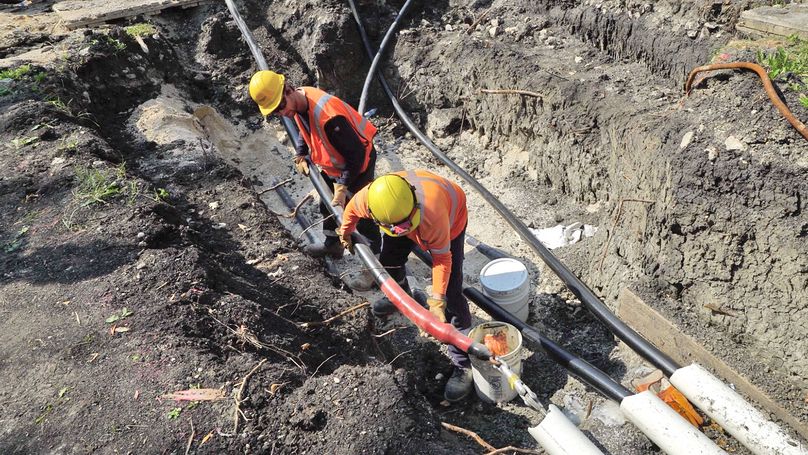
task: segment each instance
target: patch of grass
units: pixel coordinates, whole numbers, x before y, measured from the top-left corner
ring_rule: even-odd
[[[27,64],[26,65],[22,65],[16,68],[0,71],[0,79],[10,79],[16,81],[20,81],[25,76],[31,72],[31,66]]]
[[[116,53],[122,51],[126,49],[126,44],[119,40],[111,37],[107,37],[108,43],[114,47]]]
[[[802,94],[801,94],[799,98],[799,103],[804,107],[807,109],[808,109],[808,95]]]
[[[76,179],[78,184],[74,191],[75,197],[82,201],[82,205],[86,206],[98,203],[105,204],[111,199],[122,194],[123,190],[122,180],[125,176],[125,170],[123,164],[113,171],[109,170],[103,170],[80,167],[76,169]]]
[[[177,419],[181,414],[183,409],[181,408],[172,408],[167,414],[167,418],[170,419]]]
[[[758,49],[756,53],[756,58],[760,64],[768,68],[768,73],[770,78],[774,79],[784,74],[789,73],[793,74],[804,81],[803,82],[808,83],[808,40],[804,40],[796,35],[792,35],[786,41],[784,46],[778,47],[773,52],[767,53]]]
[[[125,27],[124,30],[127,34],[133,37],[140,37],[154,35],[156,32],[156,28],[152,24],[144,23],[139,23],[129,26]]]

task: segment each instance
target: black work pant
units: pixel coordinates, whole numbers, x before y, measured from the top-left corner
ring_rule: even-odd
[[[471,323],[471,317],[468,302],[463,294],[463,269],[465,228],[458,236],[451,240],[450,247],[452,259],[452,266],[446,294],[446,320],[464,334],[468,334]],[[405,265],[412,250],[416,246],[415,242],[406,237],[394,237],[383,234],[381,244],[380,263],[396,281],[400,283],[406,279],[406,272]],[[466,368],[470,366],[468,355],[451,344],[448,349],[452,364],[457,367]]]
[[[336,219],[332,217],[328,207],[332,201],[325,201],[321,200],[319,207],[320,212],[325,219],[322,226],[322,230],[325,237],[325,245],[329,246],[335,243],[339,242],[336,232],[338,225]],[[369,239],[372,252],[378,255],[380,248],[380,230],[371,219],[360,219],[357,225],[357,231]],[[366,171],[360,174],[348,187],[351,196],[373,181],[376,158],[376,152],[374,147],[371,153]],[[328,187],[333,191],[334,179],[323,172],[321,174]]]

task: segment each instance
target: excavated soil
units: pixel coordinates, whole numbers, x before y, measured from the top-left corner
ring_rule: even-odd
[[[381,324],[363,308],[326,325],[309,326],[380,294],[351,292],[340,279],[361,267],[353,257],[323,263],[302,255],[303,237],[318,237],[317,228],[306,231],[287,212],[311,190],[305,179],[292,173],[289,145],[277,121],[262,122],[245,89],[256,64],[223,2],[142,18],[156,28],[139,43],[119,23],[71,32],[60,28],[48,1],[1,10],[0,70],[31,60],[31,72],[3,83],[0,99],[0,246],[0,453],[482,453],[476,441],[443,428],[442,421],[472,430],[494,446],[537,447],[525,429],[540,423],[541,415],[517,402],[491,406],[472,398],[451,407],[442,402],[442,387],[451,370],[439,344],[417,337],[417,330],[400,317]],[[688,70],[716,58],[729,61],[754,59],[754,49],[735,40],[734,24],[743,9],[768,2],[583,2],[519,1],[416,3],[403,19],[383,69],[405,108],[432,139],[533,229],[580,222],[598,227],[595,236],[553,251],[613,308],[621,288],[631,289],[803,421],[808,415],[804,393],[808,381],[806,309],[806,143],[768,102],[754,74],[728,71],[707,76],[686,99],[681,90]],[[264,2],[236,1],[269,64],[299,85],[316,85],[357,104],[368,65],[350,9],[340,1]],[[652,369],[609,333],[469,188],[470,235],[523,259],[533,277],[530,324],[627,386]],[[544,403],[562,407],[606,454],[649,454],[659,450],[603,398],[529,346],[523,354],[523,378]],[[369,107],[379,107],[378,172],[418,167],[456,178],[400,126],[378,86],[370,90]],[[358,3],[371,39],[378,43],[403,1]],[[222,389],[224,400],[179,403],[161,396],[189,388]],[[464,278],[473,285],[488,258],[469,246]],[[712,427],[707,434],[733,453],[748,453],[735,440]],[[413,286],[428,286],[429,271],[413,259],[410,269]],[[784,91],[785,100],[800,120],[808,118],[793,92]],[[315,203],[302,206],[300,219],[319,221]],[[267,188],[285,180],[286,203]],[[485,93],[479,90],[520,89],[528,95]],[[474,309],[475,322],[488,318]]]

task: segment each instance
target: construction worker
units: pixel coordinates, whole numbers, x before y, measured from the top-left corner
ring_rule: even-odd
[[[362,219],[371,219],[383,231],[381,251],[379,259],[381,264],[406,292],[410,293],[406,278],[405,264],[411,251],[416,244],[432,255],[432,291],[426,302],[429,311],[441,322],[449,321],[455,328],[467,334],[472,323],[468,303],[462,292],[465,229],[467,224],[466,197],[461,188],[449,180],[424,170],[393,172],[374,180],[372,184],[356,193],[347,205],[343,215],[343,224],[337,231],[344,248],[352,249],[351,233]],[[445,387],[444,396],[447,401],[460,401],[472,390],[472,377],[468,355],[454,346],[448,346],[449,354],[455,369]],[[373,303],[371,309],[375,316],[383,317],[396,311],[395,306],[386,297]]]
[[[334,193],[330,205],[344,207],[350,196],[373,180],[376,156],[373,140],[377,130],[369,121],[348,104],[336,97],[314,87],[294,87],[285,81],[285,77],[272,71],[265,70],[257,72],[252,76],[249,87],[250,96],[257,103],[262,116],[274,114],[294,119],[300,132],[295,145],[296,152],[294,163],[296,170],[307,176],[309,172],[307,157],[318,166],[325,181]],[[344,251],[336,234],[337,223],[328,210],[327,201],[320,201],[320,211],[324,218],[322,229],[325,239],[324,243],[306,245],[304,250],[309,256],[322,257],[328,255],[337,259],[341,258]],[[377,253],[379,249],[380,236],[379,231],[370,220],[358,225],[358,230],[371,241],[371,249]]]

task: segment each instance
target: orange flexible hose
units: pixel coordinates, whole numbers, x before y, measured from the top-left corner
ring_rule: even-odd
[[[780,98],[775,90],[770,78],[764,68],[757,64],[749,62],[733,62],[731,63],[722,63],[706,65],[697,67],[690,72],[685,87],[685,93],[687,97],[690,93],[693,82],[697,73],[716,70],[727,69],[742,69],[755,72],[760,78],[763,84],[765,90],[770,100],[791,125],[808,141],[808,127],[796,118]]]

